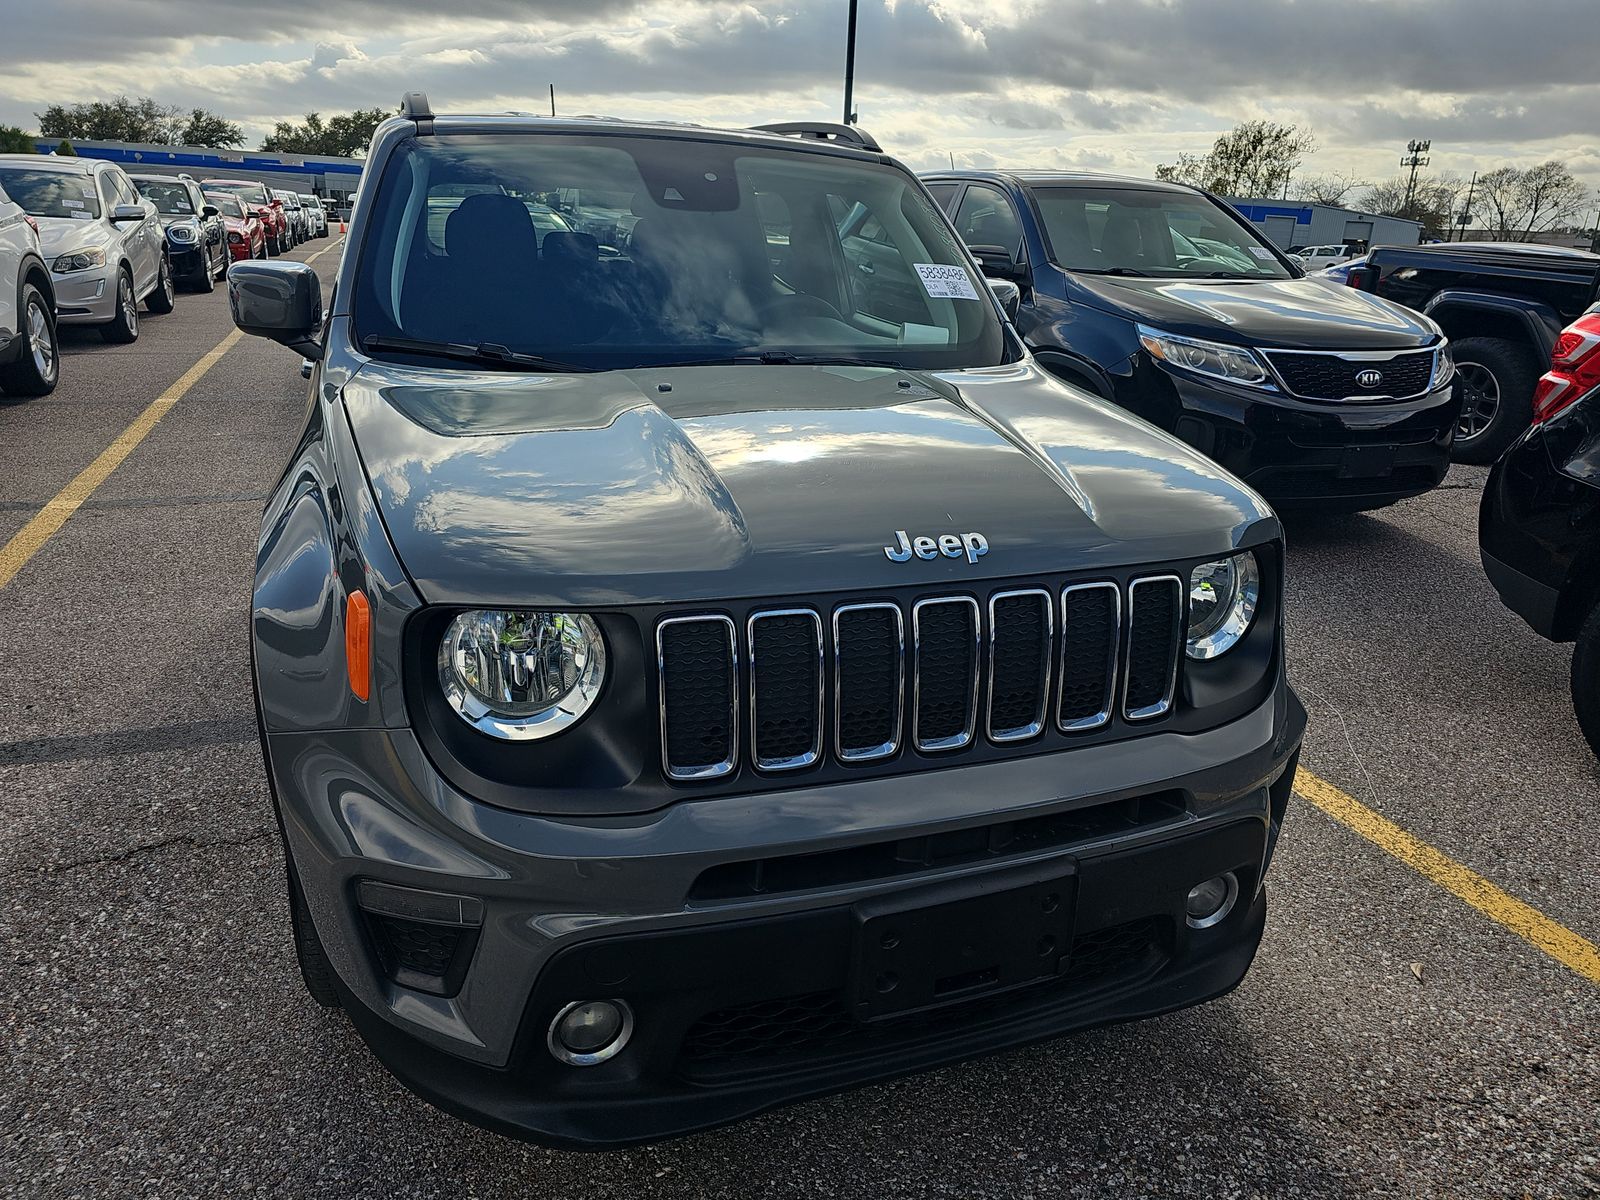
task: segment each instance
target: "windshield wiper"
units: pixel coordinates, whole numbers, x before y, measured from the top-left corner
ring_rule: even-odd
[[[1113,276],[1142,277],[1149,277],[1151,273],[1138,269],[1121,265],[1108,268],[1072,268],[1086,273]]]
[[[539,355],[517,352],[497,343],[474,344],[443,342],[375,334],[363,338],[362,345],[365,350],[384,350],[463,361],[520,367],[551,372],[574,373],[592,372],[597,368],[564,362]]]

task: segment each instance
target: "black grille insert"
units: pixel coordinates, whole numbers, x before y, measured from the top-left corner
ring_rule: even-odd
[[[782,610],[754,614],[749,621],[751,688],[752,753],[757,767],[767,770],[794,769],[811,765],[820,759],[822,730],[822,640],[820,619],[812,610]]]
[[[843,607],[834,614],[836,669],[836,753],[843,762],[860,762],[886,757],[897,752],[901,741],[905,667],[903,618],[897,605],[878,603]]]
[[[1130,629],[1124,707],[1124,715],[1130,720],[1148,719],[1165,713],[1172,704],[1184,612],[1181,580],[1174,576],[1136,579],[1130,589],[1129,625]]]
[[[1425,393],[1433,375],[1435,350],[1427,350],[1399,354],[1387,359],[1346,358],[1339,355],[1280,351],[1269,352],[1270,361],[1289,390],[1298,396],[1321,400],[1374,400],[1411,397]],[[1368,372],[1377,374],[1376,381],[1369,377]]]
[[[1067,733],[1097,728],[1110,720],[1114,696],[1116,656],[1120,622],[1121,594],[1115,583],[1098,583],[1067,587],[1062,594],[1063,631],[1058,700],[1058,723]]]
[[[972,741],[975,726],[978,656],[979,612],[977,602],[968,596],[921,600],[912,608],[915,646],[915,686],[914,737],[918,750],[950,750],[963,747]]]
[[[997,594],[989,602],[990,625],[988,734],[996,742],[1024,740],[1041,733],[1045,725],[1053,642],[1053,613],[1050,594],[1038,588]]]
[[[737,701],[735,627],[729,618],[718,616],[669,619],[658,626],[658,650],[662,706],[661,727],[664,767],[669,777],[676,779],[708,779],[732,772],[737,758]]]

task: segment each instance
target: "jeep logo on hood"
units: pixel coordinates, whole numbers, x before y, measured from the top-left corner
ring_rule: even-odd
[[[906,530],[897,530],[895,545],[882,547],[886,557],[892,562],[906,562],[914,556],[926,560],[932,560],[942,556],[955,559],[964,556],[973,564],[989,551],[989,543],[981,533],[945,534],[937,536],[909,536]]]

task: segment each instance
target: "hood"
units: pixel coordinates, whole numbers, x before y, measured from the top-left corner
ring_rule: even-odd
[[[969,587],[979,580],[1106,568],[1216,554],[1277,534],[1277,521],[1254,492],[1184,445],[1111,406],[1061,385],[1030,363],[932,375],[884,369],[799,366],[730,366],[545,376],[365,364],[343,389],[344,402],[378,503],[399,556],[427,602],[597,605],[794,595],[914,585]],[[985,556],[893,562],[885,553],[903,529],[911,538],[976,533],[990,546]]]
[[[1438,336],[1437,327],[1425,316],[1374,295],[1318,278],[1275,280],[1194,280],[1125,278],[1073,272],[1069,278],[1100,307],[1173,333],[1240,344],[1299,349],[1384,349],[1407,348],[1428,344]]]
[[[47,260],[52,256],[81,249],[87,246],[102,245],[109,241],[109,232],[102,220],[41,217],[36,219],[38,224],[41,249]]]

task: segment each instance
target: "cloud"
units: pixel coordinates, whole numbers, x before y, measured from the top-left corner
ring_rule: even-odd
[[[1386,177],[1408,137],[1432,137],[1436,163],[1463,171],[1558,157],[1600,184],[1600,152],[1593,117],[1600,108],[1600,24],[1593,20],[1595,0],[1356,0],[1341,5],[1310,0],[862,0],[856,102],[863,125],[918,167],[957,161],[1148,171],[1182,151],[1198,151],[1240,120],[1263,117],[1311,126],[1321,148],[1304,169]],[[383,0],[256,0],[249,4],[211,0],[55,0],[29,8],[20,36],[0,40],[0,122],[28,124],[47,104],[148,91],[165,103],[213,108],[241,121],[254,139],[281,119],[396,103],[402,91],[424,88],[442,110],[543,109],[552,82],[563,110],[727,124],[791,117],[838,119],[844,46],[842,4],[834,0],[463,0],[425,13]]]

